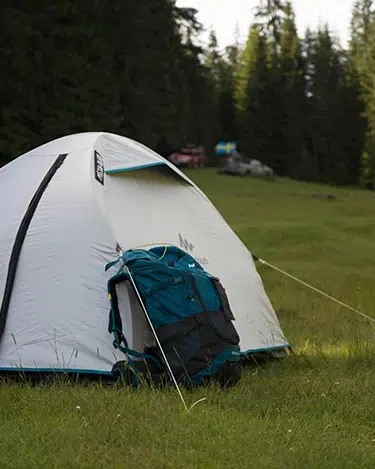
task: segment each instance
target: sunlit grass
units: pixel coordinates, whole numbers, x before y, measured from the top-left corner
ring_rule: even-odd
[[[174,389],[162,391],[143,389],[136,391],[92,384],[85,386],[70,385],[64,378],[56,383],[34,387],[27,384],[4,383],[0,388],[0,466],[6,468],[182,468],[257,468],[262,469],[373,468],[375,459],[375,330],[371,323],[285,277],[265,266],[259,267],[266,289],[278,314],[284,331],[295,351],[285,361],[246,370],[239,385],[235,389],[223,391],[213,386],[184,393],[188,405],[202,397],[208,397],[187,416]],[[374,317],[375,241],[373,237],[375,194],[355,189],[342,189],[278,180],[274,183],[252,179],[219,176],[215,170],[197,170],[188,172],[216,205],[248,248],[271,263]],[[336,200],[322,200],[311,197],[316,193],[336,195]]]

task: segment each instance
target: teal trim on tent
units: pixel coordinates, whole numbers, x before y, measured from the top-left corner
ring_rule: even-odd
[[[285,344],[287,345],[272,347],[266,348],[254,349],[248,350],[244,352],[240,352],[240,355],[247,355],[253,353],[270,352],[285,349],[290,349],[292,348],[290,344]]]
[[[125,172],[137,170],[147,168],[164,165],[167,163],[160,161],[158,162],[150,163],[142,165],[134,166],[126,168],[122,168],[105,170],[106,175],[107,174],[111,174]]]
[[[25,372],[34,372],[65,373],[87,374],[108,375],[112,375],[112,371],[103,371],[87,369],[88,370],[80,369],[73,369],[65,368],[67,369],[58,368],[60,369],[46,368],[33,368],[11,367],[0,367],[0,371]]]

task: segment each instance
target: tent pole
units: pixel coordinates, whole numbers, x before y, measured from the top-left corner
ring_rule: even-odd
[[[153,325],[146,308],[141,297],[137,287],[130,271],[126,265],[125,268],[130,279],[139,301],[141,306],[150,326],[158,346],[162,354],[168,369],[170,375],[173,381],[185,409],[189,413],[194,406],[203,401],[206,400],[206,397],[198,400],[189,408],[188,407],[183,396],[180,388],[174,375],[168,360],[162,346],[156,333],[156,331]]]

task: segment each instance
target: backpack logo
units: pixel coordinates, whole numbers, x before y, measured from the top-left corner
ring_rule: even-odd
[[[193,245],[187,240],[179,233],[179,238],[180,246],[183,250],[192,252],[195,248],[195,246]]]
[[[104,186],[104,166],[103,157],[96,151],[94,151],[95,179]]]

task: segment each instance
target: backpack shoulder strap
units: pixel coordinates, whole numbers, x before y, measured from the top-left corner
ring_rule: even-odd
[[[110,303],[110,314],[109,319],[108,332],[114,334],[114,339],[113,344],[115,348],[119,348],[119,347],[122,342],[127,348],[128,344],[122,330],[122,322],[119,310],[118,302],[118,298],[117,294],[116,287],[119,283],[129,280],[128,275],[122,272],[118,272],[118,273],[109,279],[107,284],[107,288],[108,296]]]
[[[220,281],[216,278],[212,278],[212,280],[216,288],[220,298],[222,304],[223,310],[228,320],[235,320],[235,318],[231,309],[227,295],[223,286]]]

